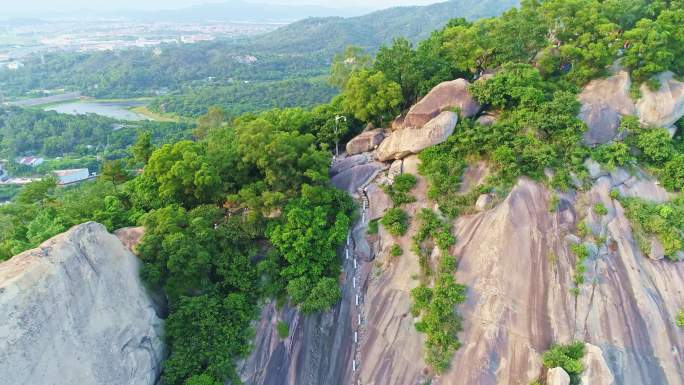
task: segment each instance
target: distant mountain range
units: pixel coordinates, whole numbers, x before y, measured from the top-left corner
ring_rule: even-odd
[[[209,22],[213,21],[224,22],[291,22],[311,17],[327,17],[331,16],[350,17],[362,15],[369,12],[371,8],[349,7],[328,7],[312,5],[284,5],[249,2],[238,0],[233,0],[224,2],[196,5],[176,10],[164,10],[151,12],[129,11],[113,13],[114,15],[136,20],[147,21],[184,22]]]
[[[496,16],[511,8],[519,5],[519,0],[452,0],[425,6],[395,7],[370,13],[366,15],[346,18],[341,17],[309,18],[293,23],[266,34],[251,39],[250,44],[263,48],[271,48],[276,51],[291,51],[299,49],[310,51],[341,52],[347,45],[357,45],[372,51],[384,44],[389,44],[395,37],[404,37],[414,42],[425,39],[435,30],[442,28],[451,18],[461,17],[471,20]]]

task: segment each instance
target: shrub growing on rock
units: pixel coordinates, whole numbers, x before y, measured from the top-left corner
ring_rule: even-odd
[[[553,345],[548,351],[544,352],[542,358],[544,367],[549,368],[561,367],[568,373],[571,379],[571,384],[576,385],[580,383],[580,375],[584,369],[581,360],[583,358],[585,351],[585,342],[576,341],[565,345]]]
[[[407,213],[403,210],[399,208],[392,208],[386,212],[382,219],[381,218],[381,223],[386,230],[393,236],[401,236],[407,233],[409,222],[409,217]]]

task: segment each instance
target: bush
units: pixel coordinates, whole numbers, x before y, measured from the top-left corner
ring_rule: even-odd
[[[676,323],[680,328],[684,328],[684,308],[682,308],[679,313],[677,317]]]
[[[599,215],[605,215],[609,212],[608,211],[604,204],[600,202],[598,203],[596,203],[593,208],[595,213]]]
[[[376,219],[372,220],[371,220],[368,225],[367,234],[372,235],[374,235],[378,233],[378,220]]]
[[[572,291],[573,294],[578,295],[580,290],[580,286],[585,282],[584,272],[586,271],[585,262],[589,255],[589,250],[587,246],[583,244],[573,244],[571,247],[571,251],[576,255],[577,259],[575,267],[575,271],[573,275],[573,279],[575,286]]]
[[[289,326],[287,322],[281,320],[277,322],[276,328],[278,336],[282,339],[286,339],[289,335]]]
[[[612,142],[612,143],[599,146],[594,149],[591,154],[592,159],[593,159],[605,167],[610,170],[624,166],[634,161],[634,157],[630,154],[628,145],[622,142]]]
[[[394,244],[391,248],[390,251],[390,255],[393,257],[397,257],[402,255],[403,254],[403,250],[402,249],[398,244]]]
[[[626,215],[632,225],[635,238],[642,241],[638,242],[640,247],[644,253],[649,253],[650,244],[646,240],[650,236],[654,236],[660,241],[664,248],[666,257],[676,262],[678,252],[684,250],[684,234],[682,230],[684,227],[684,203],[681,199],[677,199],[669,203],[655,204],[636,198],[624,198],[619,201],[624,206]]]
[[[382,186],[385,193],[389,195],[395,207],[415,201],[415,198],[407,193],[416,186],[417,180],[415,176],[411,174],[404,173],[396,176],[393,184]]]
[[[640,131],[636,136],[634,141],[636,146],[643,154],[645,160],[654,164],[660,165],[671,159],[675,150],[668,130],[661,128],[656,129],[645,129]]]
[[[565,345],[553,345],[550,350],[544,352],[542,358],[544,367],[549,368],[562,367],[570,376],[571,380],[571,384],[578,385],[580,382],[580,375],[584,369],[581,360],[585,352],[585,343],[583,342],[578,341]]]
[[[678,154],[672,159],[664,164],[660,179],[666,188],[671,191],[681,191],[684,187],[684,154]]]
[[[408,230],[409,218],[408,214],[403,210],[399,208],[393,208],[388,210],[380,221],[383,226],[391,235],[396,236],[401,236],[405,234]]]

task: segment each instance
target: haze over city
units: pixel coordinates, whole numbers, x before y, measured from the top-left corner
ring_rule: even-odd
[[[66,12],[78,10],[95,10],[102,12],[120,10],[139,10],[143,11],[177,9],[191,6],[216,3],[225,3],[234,2],[234,0],[221,1],[201,0],[151,0],[142,2],[133,0],[122,0],[114,2],[107,0],[30,0],[19,2],[13,2],[2,5],[2,14],[0,18],[7,17],[38,17],[45,16],[47,12]],[[346,0],[342,2],[330,0],[265,0],[263,1],[246,1],[250,3],[288,5],[305,5],[338,8],[342,9],[349,7],[371,10],[395,6],[414,5],[424,5],[436,2],[431,0]]]

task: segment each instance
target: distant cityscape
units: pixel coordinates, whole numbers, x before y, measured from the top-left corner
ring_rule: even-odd
[[[63,51],[81,52],[96,51],[110,51],[131,48],[153,47],[165,44],[190,44],[218,39],[235,38],[269,32],[283,25],[276,23],[246,23],[224,22],[192,23],[157,22],[138,22],[122,20],[61,20],[57,21],[24,20],[20,21],[0,21],[0,66],[13,70],[23,67],[23,60],[27,55]]]

